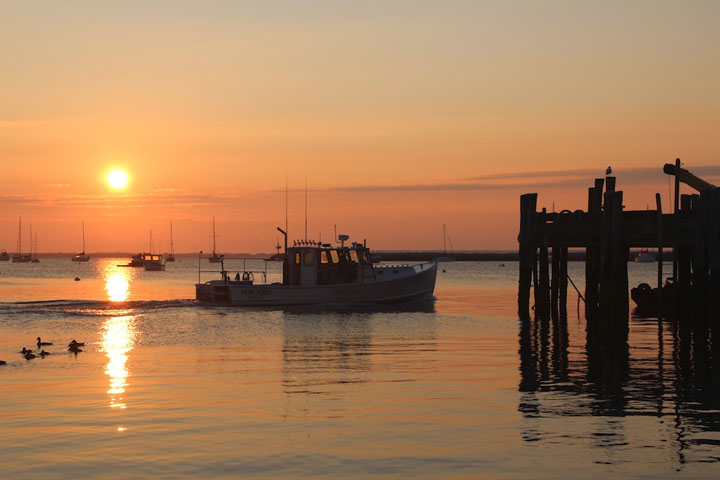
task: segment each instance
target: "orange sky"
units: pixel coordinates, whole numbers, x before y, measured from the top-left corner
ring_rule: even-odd
[[[520,193],[539,191],[541,207],[583,208],[592,179],[612,164],[628,208],[645,209],[658,190],[669,206],[667,181],[659,169],[679,156],[690,170],[719,184],[720,68],[720,4],[712,2],[619,2],[329,1],[94,2],[6,1],[0,5],[0,159],[0,247],[15,251],[18,215],[38,233],[40,251],[77,251],[80,247],[80,221],[85,220],[88,251],[138,251],[147,248],[150,228],[166,250],[169,242],[169,222],[173,220],[177,252],[209,250],[212,215],[217,219],[219,251],[272,252],[277,236],[275,226],[284,224],[285,177],[290,178],[290,237],[303,236],[305,177],[309,185],[309,237],[330,240],[334,226],[377,249],[433,249],[442,247],[442,223],[446,224],[455,249],[515,249]],[[113,166],[127,170],[131,181],[123,191],[111,191],[104,177]]]

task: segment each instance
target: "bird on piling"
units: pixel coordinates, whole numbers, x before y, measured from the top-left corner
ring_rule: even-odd
[[[42,342],[40,337],[37,337],[37,345],[39,349],[42,346],[46,346],[53,345],[53,343],[49,342]]]
[[[611,166],[608,166],[605,173],[607,174],[605,175],[610,175],[612,174],[612,170]]]

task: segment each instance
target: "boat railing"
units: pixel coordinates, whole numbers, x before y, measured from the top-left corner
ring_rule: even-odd
[[[230,271],[226,270],[225,265],[225,260],[242,260],[242,270],[232,270],[233,272],[237,271],[236,277],[236,281],[248,281],[253,280],[257,277],[262,276],[263,283],[267,283],[267,277],[268,273],[267,268],[268,260],[263,258],[253,257],[231,257],[224,255],[220,255],[220,270],[214,269],[203,269],[201,265],[202,259],[202,250],[198,255],[198,284],[202,283],[201,278],[201,273],[221,273],[222,279],[228,282],[233,281],[231,277]],[[247,270],[247,260],[255,262],[262,261],[264,269],[260,270]]]

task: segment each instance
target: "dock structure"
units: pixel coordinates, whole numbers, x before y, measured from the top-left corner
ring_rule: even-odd
[[[689,318],[720,321],[720,189],[700,179],[681,167],[679,159],[673,164],[665,164],[664,173],[675,176],[675,195],[672,213],[663,213],[660,196],[656,193],[656,210],[626,211],[623,205],[623,192],[616,189],[616,177],[597,178],[588,190],[588,210],[537,211],[537,193],[522,194],[520,203],[518,315],[522,319],[530,319],[530,289],[534,289],[534,316],[554,320],[566,317],[568,280],[567,270],[568,248],[585,248],[585,291],[579,295],[584,299],[589,334],[595,329],[610,330],[614,336],[627,337],[630,306],[627,264],[631,248],[654,248],[658,253],[657,298],[658,315],[677,316],[678,312]],[[670,288],[664,287],[663,255],[668,249],[672,250],[673,268]],[[692,186],[699,194],[679,195],[679,182]],[[673,300],[666,306],[668,295]]]

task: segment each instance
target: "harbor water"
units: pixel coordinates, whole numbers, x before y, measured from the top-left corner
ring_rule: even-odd
[[[454,262],[440,264],[434,300],[360,310],[351,308],[261,309],[198,306],[193,300],[199,259],[181,258],[159,273],[117,266],[128,259],[94,258],[88,263],[74,263],[68,258],[42,258],[39,264],[0,263],[0,358],[8,363],[0,367],[0,462],[3,478],[305,478],[529,478],[593,478],[612,475],[621,478],[706,478],[716,476],[720,467],[720,356],[711,336],[688,331],[669,321],[632,318],[626,353],[587,352],[583,305],[571,287],[566,327],[517,320],[517,262]],[[228,260],[225,265],[231,274],[253,269],[256,280],[278,281],[282,275],[280,262]],[[654,264],[629,264],[630,284],[654,283],[657,268]],[[42,347],[51,354],[26,361],[19,352],[24,346],[36,350],[37,337],[54,344]],[[582,291],[583,263],[570,262],[569,275]],[[66,350],[71,339],[87,343],[77,355]],[[203,281],[217,276],[205,271]],[[204,260],[202,270],[214,268]]]

